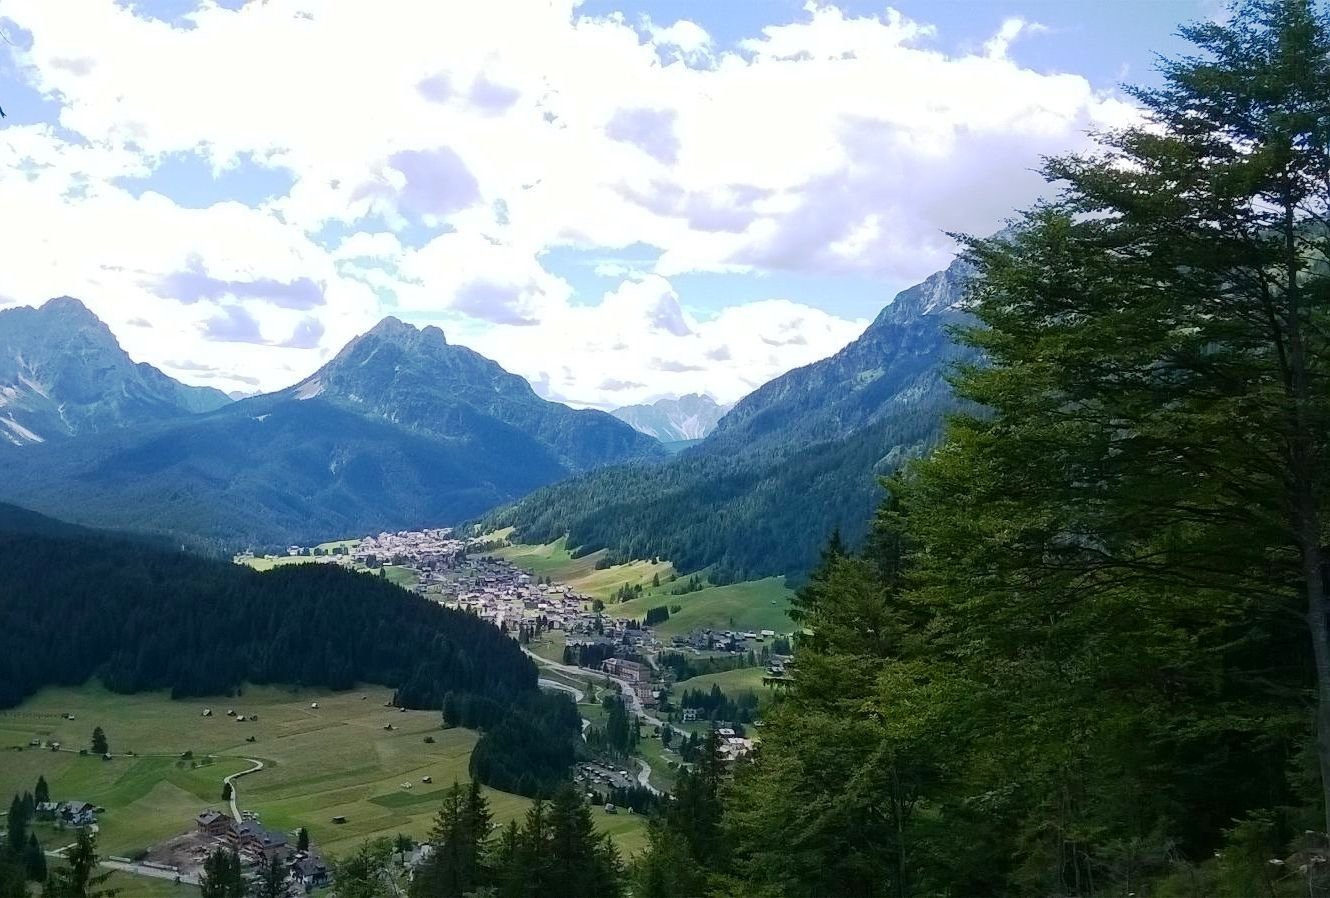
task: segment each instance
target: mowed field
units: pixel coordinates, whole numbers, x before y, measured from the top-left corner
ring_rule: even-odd
[[[667,587],[676,584],[667,584],[628,602],[606,605],[606,613],[614,617],[643,618],[649,609],[656,606],[679,607],[679,612],[672,611],[669,619],[655,626],[656,633],[665,637],[685,634],[699,628],[747,630],[756,631],[769,629],[782,634],[791,632],[794,627],[787,614],[793,592],[785,586],[782,578],[773,577],[761,580],[709,587],[683,595],[671,595]]]
[[[515,545],[496,550],[494,554],[537,576],[549,578],[606,602],[605,613],[615,617],[641,619],[651,607],[680,605],[680,611],[655,629],[662,636],[682,635],[698,628],[754,630],[770,629],[778,633],[790,633],[794,627],[788,617],[789,602],[794,592],[784,585],[783,578],[775,577],[721,586],[710,586],[689,594],[675,595],[669,591],[688,578],[679,573],[679,581],[669,582],[669,575],[676,573],[669,562],[638,561],[597,570],[595,564],[605,554],[603,550],[573,559],[562,539],[553,543],[541,545]],[[610,599],[624,586],[643,586],[643,595],[627,602],[613,604]],[[650,584],[657,575],[661,583],[658,588]]]
[[[578,558],[572,558],[563,538],[553,543],[541,545],[515,545],[496,550],[492,554],[538,576],[549,576],[557,583],[568,585],[579,592],[608,601],[616,591],[626,584],[649,586],[654,576],[665,582],[675,569],[667,562],[636,561],[598,570],[595,565],[606,555],[603,549]]]
[[[775,687],[764,685],[762,681],[767,674],[763,667],[739,669],[695,677],[678,682],[674,688],[676,694],[686,690],[710,691],[713,685],[719,686],[722,692],[731,697],[747,692],[753,692],[763,699],[767,698],[775,694]]]
[[[368,838],[398,833],[425,836],[444,789],[455,780],[466,782],[469,756],[478,736],[470,730],[441,730],[439,713],[403,712],[383,706],[392,692],[377,686],[340,694],[256,686],[238,697],[173,701],[161,693],[122,696],[88,685],[78,689],[47,689],[17,708],[0,713],[0,799],[31,788],[40,774],[46,776],[55,800],[81,799],[108,808],[100,818],[103,854],[127,854],[192,828],[195,814],[207,807],[221,807],[222,776],[251,767],[250,758],[264,762],[263,770],[236,780],[241,809],[258,811],[264,825],[288,832],[305,825],[324,852],[342,854]],[[116,758],[110,760],[26,747],[33,737],[75,748],[86,746],[95,725],[104,729]],[[597,823],[613,834],[626,858],[644,845],[644,820],[596,815]],[[486,790],[497,820],[502,822],[525,813],[531,802],[520,796]],[[196,764],[213,754],[217,760],[193,769],[179,757],[192,750]],[[259,720],[239,722],[225,715],[228,708]],[[345,816],[346,824],[331,823],[334,816]]]

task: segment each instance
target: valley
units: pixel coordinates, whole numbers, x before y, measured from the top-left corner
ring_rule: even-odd
[[[393,691],[371,685],[341,693],[273,687],[246,687],[242,695],[173,700],[159,692],[117,696],[92,684],[78,689],[46,689],[18,707],[0,713],[0,794],[22,793],[44,775],[55,801],[85,801],[106,809],[97,815],[100,845],[106,855],[134,857],[193,829],[195,817],[207,808],[227,809],[222,797],[222,777],[251,767],[250,758],[262,760],[263,770],[236,781],[240,805],[267,828],[287,833],[306,827],[316,848],[331,855],[346,853],[367,839],[404,834],[418,840],[428,833],[443,787],[469,779],[468,762],[478,734],[459,728],[442,729],[438,712],[402,711],[389,705]],[[601,815],[595,819],[628,857],[643,847],[644,820],[630,815]],[[502,823],[526,813],[528,798],[486,789],[496,819]],[[94,726],[102,726],[110,743],[112,759],[79,754]],[[59,844],[57,833],[40,833],[47,845]],[[225,713],[229,708],[247,717],[241,722]]]

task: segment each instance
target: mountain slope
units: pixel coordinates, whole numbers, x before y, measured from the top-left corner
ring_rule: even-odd
[[[544,489],[487,518],[486,524],[517,527],[517,539],[541,543],[568,534],[570,544],[587,551],[606,547],[618,559],[667,556],[680,571],[710,568],[718,581],[777,574],[801,574],[811,568],[826,537],[837,526],[851,539],[861,536],[881,494],[876,479],[927,448],[940,434],[943,417],[955,404],[944,376],[949,365],[966,352],[949,340],[949,328],[965,319],[960,307],[967,270],[959,262],[899,295],[856,341],[832,357],[782,375],[740,401],[705,440],[662,465],[628,465],[596,471]]]
[[[39,308],[21,307],[0,311],[0,441],[24,445],[101,432],[120,427],[137,426],[222,407],[231,401],[221,390],[183,385],[147,363],[134,363],[121,348],[109,328],[76,299],[65,297],[50,300]]]
[[[610,414],[627,423],[635,429],[665,443],[698,440],[707,437],[731,406],[722,406],[708,395],[688,394],[676,399],[661,399],[651,404],[627,406],[613,410]]]
[[[357,339],[314,376],[288,390],[236,402],[206,414],[0,454],[11,475],[0,482],[0,497],[79,523],[170,535],[192,544],[217,550],[311,542],[339,535],[449,523],[469,517],[594,464],[664,456],[658,444],[604,413],[576,411],[539,399],[525,382],[471,351],[447,345],[436,328],[419,331],[391,318]]]
[[[510,439],[528,438],[549,448],[561,464],[571,470],[583,470],[626,458],[660,456],[659,446],[602,412],[576,409],[541,399],[525,380],[466,347],[448,345],[443,332],[434,326],[417,329],[389,316],[365,334],[351,341],[330,363],[303,382],[277,395],[300,399],[320,397],[416,431],[451,440],[471,438],[480,416],[511,429]]]

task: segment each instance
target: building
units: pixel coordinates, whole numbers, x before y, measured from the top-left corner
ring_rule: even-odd
[[[70,826],[88,826],[96,823],[96,808],[88,802],[78,801],[67,801],[62,803],[57,807],[56,816],[58,821]]]
[[[643,666],[639,663],[617,658],[609,658],[602,663],[602,669],[611,676],[623,679],[631,683],[644,682],[648,678],[644,675]]]
[[[235,822],[228,814],[209,808],[197,815],[196,820],[196,827],[199,832],[221,837],[230,837],[234,835]]]
[[[311,852],[307,853],[302,852],[295,855],[289,864],[288,869],[291,880],[297,883],[307,891],[311,889],[329,885],[331,881],[331,870],[323,858],[316,853]]]
[[[255,821],[246,821],[235,827],[235,836],[239,850],[267,858],[285,853],[287,846],[286,834],[266,829]]]

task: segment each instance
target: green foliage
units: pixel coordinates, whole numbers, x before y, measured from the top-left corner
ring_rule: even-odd
[[[393,840],[382,838],[363,843],[349,856],[338,860],[333,864],[334,880],[339,898],[385,898],[398,894],[391,881],[390,859],[394,849]]]
[[[736,878],[756,891],[786,895],[1031,894],[1313,894],[1326,843],[1322,819],[1324,777],[1303,775],[1319,748],[1309,724],[1319,710],[1320,752],[1327,751],[1325,655],[1325,502],[1330,403],[1326,380],[1330,187],[1330,28],[1301,0],[1242,3],[1229,23],[1184,28],[1201,55],[1163,64],[1164,87],[1135,93],[1150,115],[1147,124],[1102,136],[1103,154],[1051,161],[1047,173],[1065,186],[1061,198],[1033,210],[997,240],[970,240],[968,260],[977,273],[968,305],[978,323],[959,333],[986,361],[957,371],[956,395],[984,411],[954,415],[944,445],[893,483],[861,553],[833,544],[794,604],[799,634],[792,685],[767,719],[758,760],[738,774],[726,817]]]
[[[223,848],[216,848],[209,853],[204,862],[203,871],[200,877],[200,898],[244,898],[246,891],[246,885],[239,856],[234,850]]]
[[[104,886],[110,877],[111,871],[97,873],[99,858],[96,849],[96,834],[85,828],[80,830],[74,844],[64,853],[64,864],[51,871],[43,887],[42,898],[115,898],[120,890]]]
[[[94,728],[91,740],[91,751],[95,754],[105,754],[110,752],[107,738],[102,728],[99,726]]]
[[[570,785],[558,791],[551,802],[536,801],[520,826],[515,819],[493,839],[489,807],[475,786],[467,790],[456,784],[447,793],[428,841],[432,851],[412,883],[412,895],[424,898],[459,898],[464,895],[490,894],[502,898],[583,898],[616,898],[623,893],[624,871],[616,850],[607,836],[596,832],[587,805]]]

